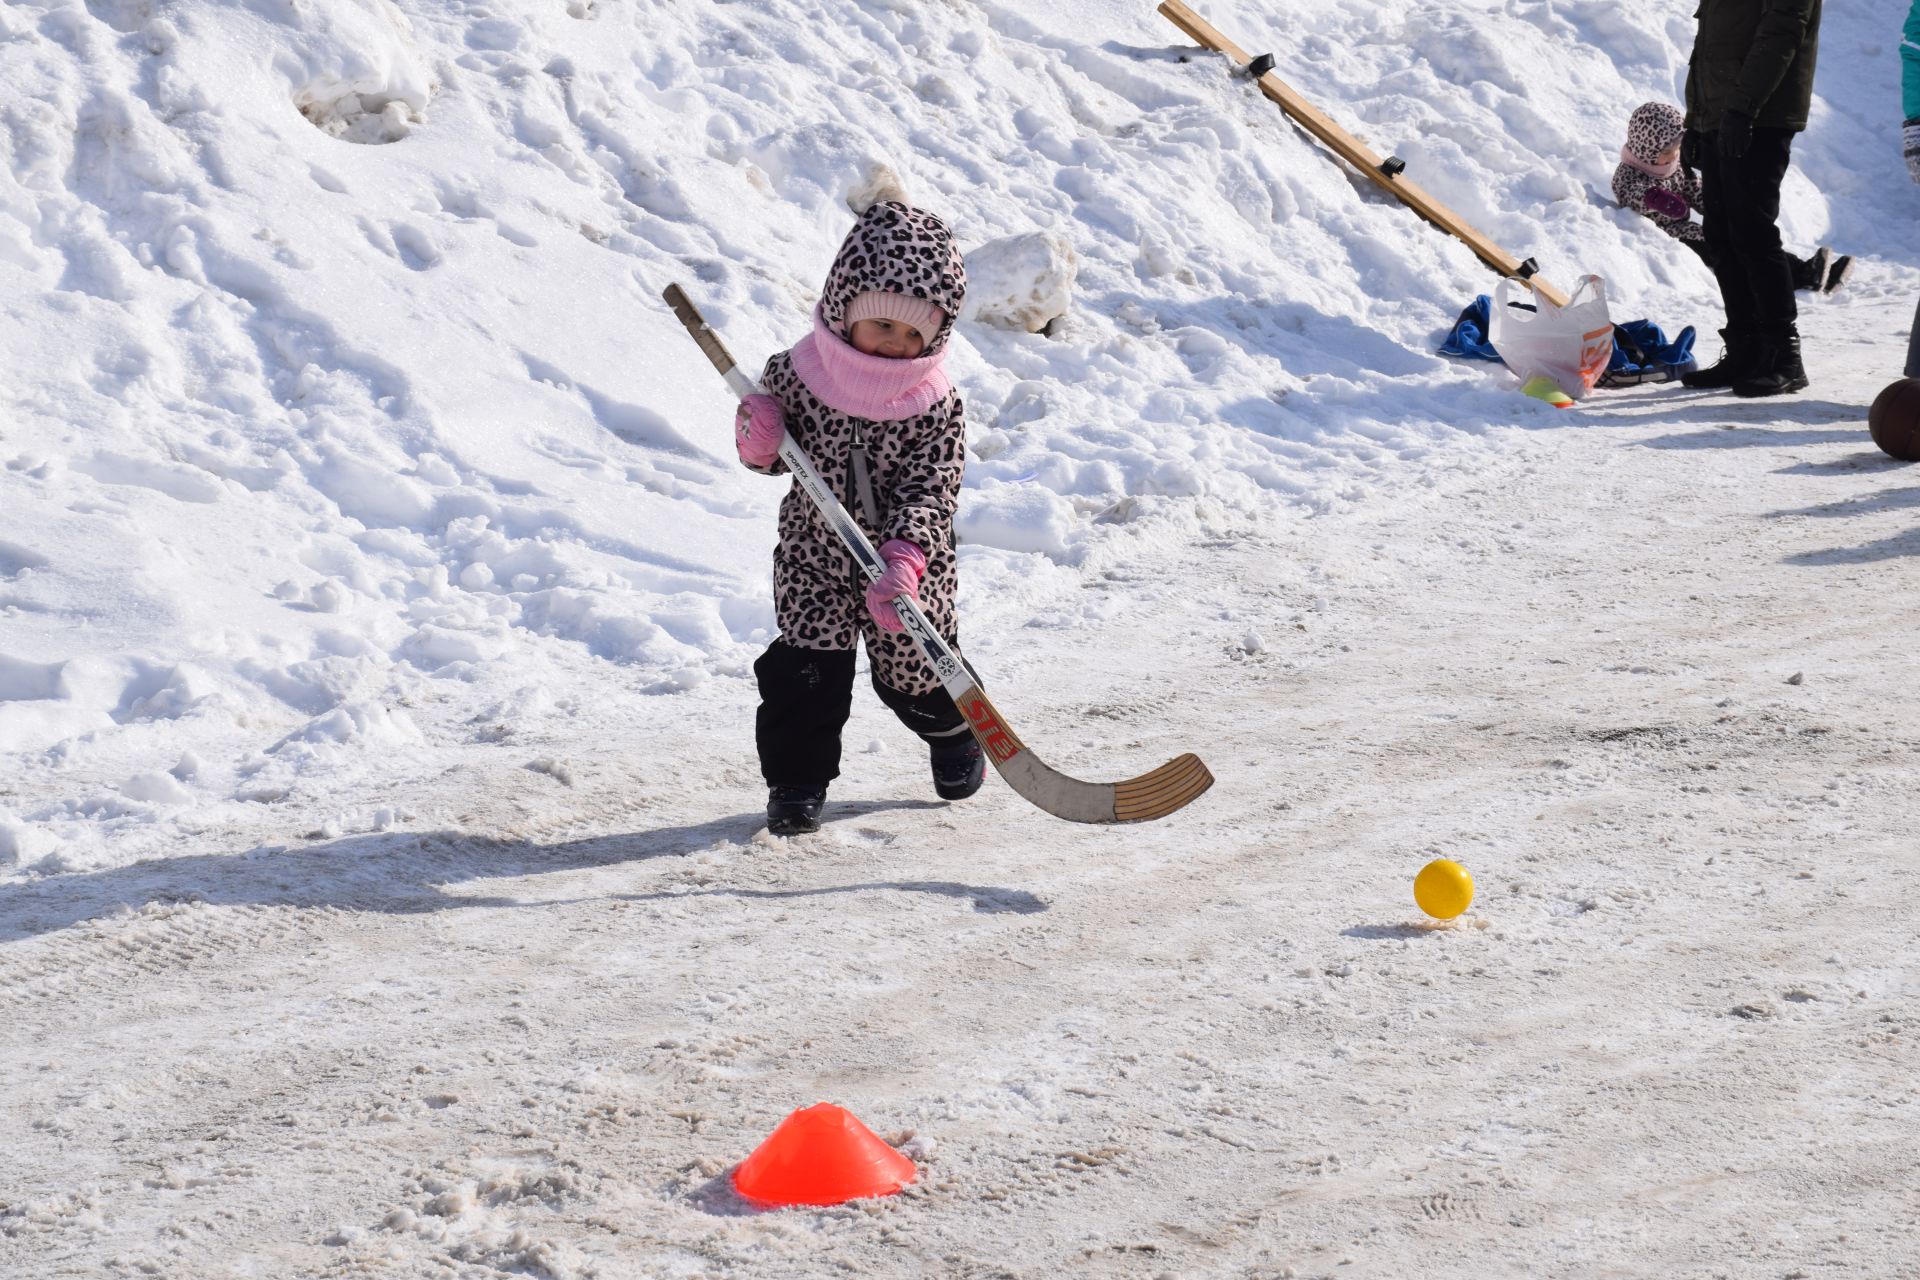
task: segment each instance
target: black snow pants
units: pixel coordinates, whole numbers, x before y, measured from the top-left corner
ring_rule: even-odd
[[[1917,306],[1913,327],[1910,333],[1909,349],[1904,374],[1909,377],[1920,377],[1920,306]]]
[[[1711,255],[1708,259],[1721,288],[1728,329],[1782,339],[1792,332],[1797,318],[1792,263],[1783,246],[1777,226],[1781,186],[1789,165],[1793,131],[1756,127],[1749,150],[1736,160],[1719,155],[1717,133],[1700,134],[1698,156],[1703,188],[1703,231]]]
[[[1787,257],[1790,273],[1796,290],[1822,292],[1825,281],[1818,270],[1818,263],[1812,258],[1800,258],[1789,253]],[[1681,243],[1696,253],[1710,270],[1714,269],[1716,260],[1713,249],[1704,241],[1681,239]]]
[[[807,650],[776,639],[754,664],[762,701],[756,714],[756,740],[763,776],[769,785],[824,786],[838,776],[842,750],[841,733],[850,714],[855,672],[855,650]],[[950,743],[969,732],[965,719],[942,687],[914,697],[882,683],[876,673],[871,680],[876,693],[904,724],[932,747]]]

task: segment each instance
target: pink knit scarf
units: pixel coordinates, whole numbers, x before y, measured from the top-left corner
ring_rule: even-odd
[[[861,353],[828,328],[817,305],[814,314],[814,332],[793,347],[790,356],[795,372],[811,393],[832,409],[871,421],[897,421],[919,416],[947,396],[952,386],[943,369],[944,349],[908,361]]]
[[[1621,153],[1622,162],[1635,169],[1656,179],[1663,180],[1671,177],[1678,171],[1680,164],[1678,158],[1664,165],[1651,164],[1635,155],[1624,146]]]

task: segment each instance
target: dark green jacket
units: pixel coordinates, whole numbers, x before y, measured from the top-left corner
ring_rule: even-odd
[[[1697,12],[1698,30],[1686,87],[1688,126],[1700,132],[1716,131],[1728,110],[1745,111],[1759,126],[1800,131],[1807,126],[1815,70],[1821,0],[1701,0]]]

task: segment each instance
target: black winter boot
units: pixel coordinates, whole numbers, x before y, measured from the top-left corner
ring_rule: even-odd
[[[1833,258],[1832,250],[1822,245],[1810,258],[1802,259],[1789,255],[1794,290],[1799,291],[1811,291],[1818,292],[1824,289]]]
[[[1852,255],[1840,255],[1832,260],[1821,290],[1824,293],[1830,294],[1845,284],[1850,276],[1854,261]]]
[[[973,796],[983,784],[985,766],[984,755],[977,741],[969,734],[951,743],[931,747],[930,758],[936,794],[946,800],[960,800]]]
[[[1810,385],[1804,369],[1797,332],[1790,329],[1786,335],[1763,338],[1754,364],[1746,376],[1733,385],[1734,395],[1748,398],[1765,397],[1801,391]]]
[[[966,720],[949,696],[938,687],[919,695],[910,695],[881,682],[876,672],[873,685],[880,698],[902,721],[928,744],[936,793],[945,800],[965,799],[976,793],[983,782],[985,763],[980,747],[966,725]]]
[[[1752,331],[1731,328],[1720,331],[1724,342],[1723,354],[1714,365],[1684,374],[1681,379],[1682,385],[1697,389],[1720,389],[1729,387],[1747,376],[1751,370],[1760,336]]]
[[[770,787],[767,808],[768,831],[773,835],[786,837],[818,831],[827,790],[824,785],[800,786],[774,785]]]

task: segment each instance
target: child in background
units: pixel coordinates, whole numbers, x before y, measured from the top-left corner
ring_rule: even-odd
[[[965,263],[944,222],[898,198],[882,198],[862,212],[833,262],[809,337],[767,361],[761,382],[768,394],[746,397],[736,415],[736,447],[744,465],[768,475],[788,470],[777,454],[784,433],[791,432],[888,565],[882,579],[869,586],[834,531],[796,483],[782,501],[773,578],[779,636],[755,664],[761,698],[755,740],[768,793],[768,830],[783,837],[817,830],[829,783],[839,774],[842,729],[850,714],[857,639],[866,643],[875,693],[929,746],[935,792],[950,801],[974,795],[984,779],[983,756],[963,717],[904,628],[891,600],[903,592],[916,596],[934,626],[957,649],[956,566],[952,525],[964,470],[964,408],[941,366],[965,290]]]
[[[1627,140],[1611,185],[1620,205],[1641,214],[1699,255],[1711,270],[1714,261],[1701,224],[1691,220],[1690,213],[1700,207],[1702,192],[1698,177],[1680,165],[1680,144],[1685,131],[1684,115],[1678,106],[1653,101],[1639,106],[1630,117]],[[1788,255],[1796,289],[1831,293],[1847,280],[1853,263],[1850,255],[1835,256],[1830,248],[1820,247],[1810,259]]]

